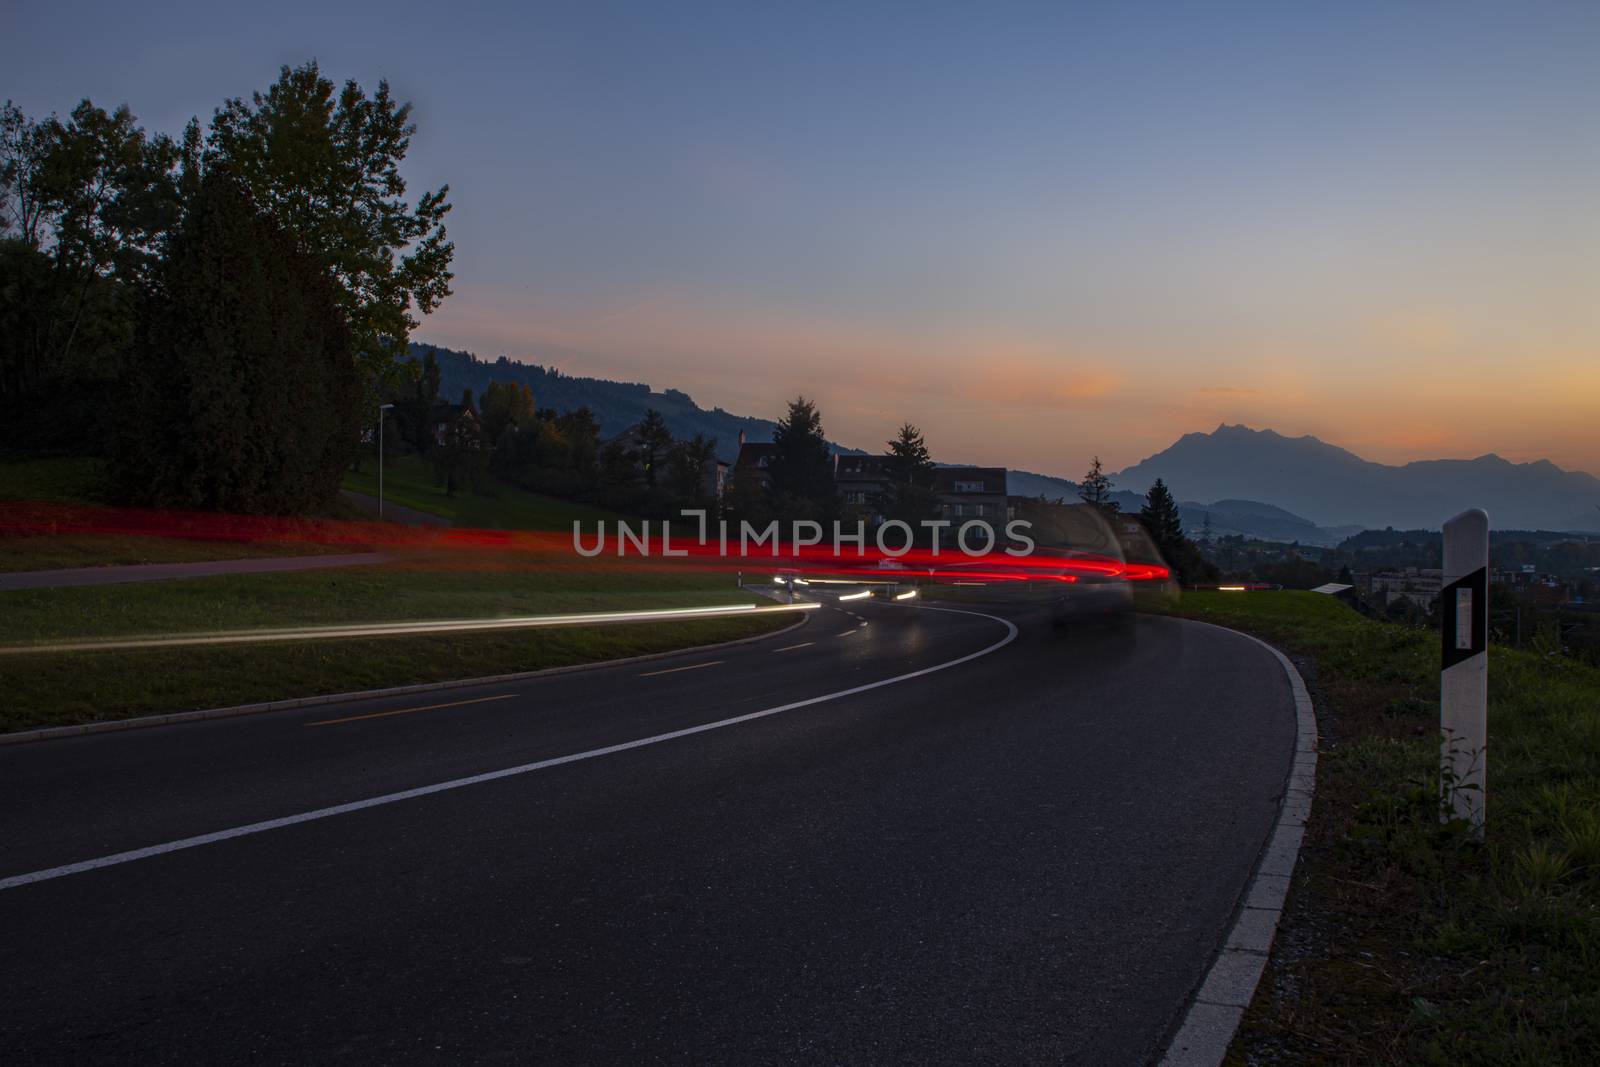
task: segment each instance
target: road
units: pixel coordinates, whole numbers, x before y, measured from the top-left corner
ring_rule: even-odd
[[[997,1062],[1144,1063],[1158,1053],[1224,934],[1276,811],[1294,744],[1291,691],[1272,655],[1240,636],[1163,617],[1055,636],[1041,618],[990,608],[956,611],[856,601],[814,612],[803,627],[767,641],[533,680],[0,748],[0,1061],[31,1062]],[[240,835],[69,873],[62,866],[244,828]],[[375,798],[373,805],[332,814],[327,807]]]

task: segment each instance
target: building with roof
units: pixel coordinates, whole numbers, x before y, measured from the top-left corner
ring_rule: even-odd
[[[942,467],[935,471],[934,490],[941,508],[941,518],[950,520],[954,528],[971,519],[982,519],[998,530],[1003,527],[1008,517],[1007,470],[1002,467]]]
[[[877,505],[889,483],[887,456],[871,455],[837,454],[835,458],[834,480],[845,514],[853,520],[860,519],[871,525],[882,520]]]
[[[744,493],[764,493],[771,488],[770,466],[777,453],[776,445],[770,442],[747,442],[743,430],[739,436],[739,446],[731,473],[731,486]]]

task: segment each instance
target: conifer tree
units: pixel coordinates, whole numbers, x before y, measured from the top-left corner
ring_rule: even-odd
[[[173,236],[150,297],[145,301],[128,369],[112,472],[127,498],[162,506],[279,514],[302,513],[332,500],[356,445],[360,380],[349,330],[334,287],[317,260],[302,251],[296,238],[258,210],[246,188],[224,171],[212,171],[198,187],[181,228]]]
[[[1087,503],[1108,511],[1118,511],[1118,505],[1110,499],[1114,487],[1111,478],[1104,473],[1100,458],[1096,455],[1093,459],[1091,467],[1086,473],[1079,487],[1079,496]]]

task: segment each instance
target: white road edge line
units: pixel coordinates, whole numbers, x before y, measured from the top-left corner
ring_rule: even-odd
[[[858,694],[925,676],[981,658],[1011,643],[1018,634],[1017,626],[1005,618],[974,611],[925,607],[918,610],[934,610],[975,616],[997,622],[1007,629],[1002,639],[977,651],[935,665],[885,679],[749,713],[613,745],[291,815],[0,879],[0,890],[10,889],[318,820],[627,751],[719,729]]]
[[[1253,635],[1196,620],[1182,621],[1212,627],[1253,641],[1274,655],[1290,683],[1296,717],[1296,742],[1278,818],[1244,894],[1241,907],[1203,981],[1185,1011],[1182,1024],[1173,1035],[1160,1061],[1161,1067],[1220,1067],[1264,972],[1308,822],[1315,786],[1318,740],[1315,712],[1303,679],[1293,663],[1276,647]]]

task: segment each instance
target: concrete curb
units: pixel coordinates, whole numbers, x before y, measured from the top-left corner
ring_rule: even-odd
[[[491,684],[511,683],[548,676],[649,661],[773,639],[806,624],[812,612],[802,611],[796,621],[770,633],[714,643],[620,658],[546,668],[539,670],[425,683],[380,689],[313,696],[211,709],[152,715],[0,734],[0,745],[28,743],[70,737],[234,717],[364,699],[388,697]]]
[[[1296,743],[1277,822],[1261,855],[1232,926],[1160,1062],[1163,1067],[1216,1067],[1221,1064],[1262,976],[1282,913],[1314,797],[1318,734],[1314,710],[1305,682],[1291,661],[1276,648],[1253,635],[1208,623],[1198,623],[1242,636],[1267,649],[1278,660],[1290,682],[1296,712]]]

